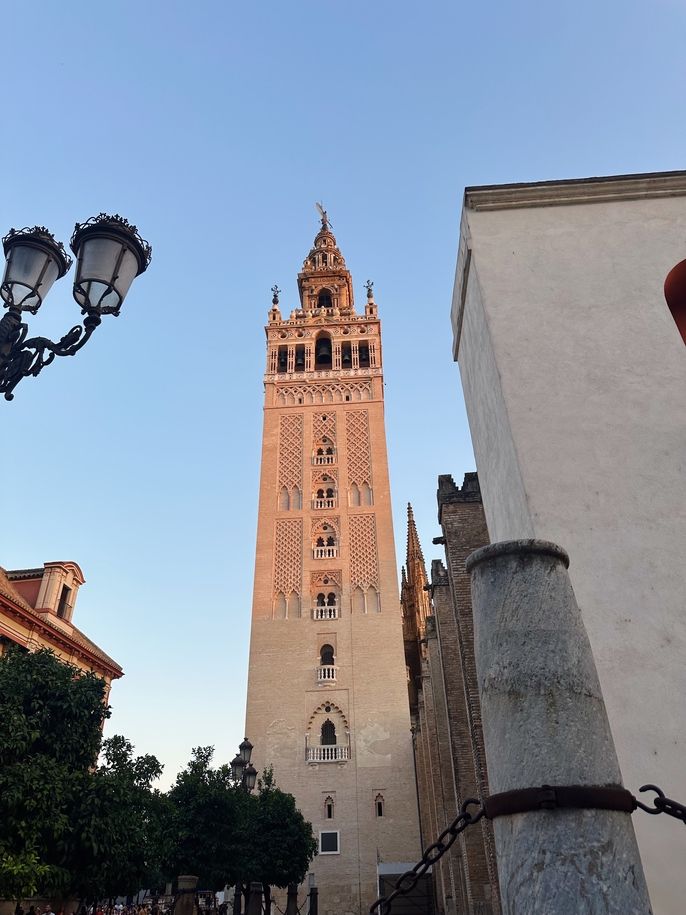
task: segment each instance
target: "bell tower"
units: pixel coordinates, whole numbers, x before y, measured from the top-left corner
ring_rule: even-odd
[[[366,911],[378,894],[378,872],[414,862],[420,853],[418,820],[402,628],[392,523],[384,419],[381,331],[371,282],[367,283],[364,313],[355,312],[352,279],[325,212],[321,210],[321,227],[298,275],[299,306],[283,318],[280,308],[280,290],[275,285],[268,315],[263,440],[253,603],[246,732],[255,746],[256,767],[273,765],[278,786],[292,793],[306,818],[311,821],[320,847],[313,864],[322,914]]]

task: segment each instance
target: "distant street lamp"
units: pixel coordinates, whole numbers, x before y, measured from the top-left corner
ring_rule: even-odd
[[[54,282],[69,272],[72,262],[63,245],[44,227],[12,229],[2,240],[6,261],[0,292],[7,312],[0,321],[0,391],[7,400],[13,400],[13,390],[23,377],[35,376],[57,356],[74,355],[85,344],[106,314],[118,315],[125,297],[135,277],[146,271],[151,259],[151,246],[139,236],[137,228],[121,216],[102,213],[76,226],[69,245],[77,260],[73,294],[85,318],[83,325],[76,325],[56,343],[42,336],[27,339],[28,325],[20,319],[23,311],[35,315]]]
[[[232,778],[239,783],[242,790],[249,794],[253,791],[256,783],[257,771],[250,762],[253,746],[246,736],[243,741],[239,746],[239,752],[234,758],[231,763],[231,768]]]
[[[250,762],[253,746],[246,736],[239,746],[239,751],[230,764],[232,777],[239,785],[242,791],[249,795],[255,787],[257,776],[257,770]],[[243,893],[243,886],[240,882],[235,884],[234,891],[233,915],[241,915],[241,897]]]

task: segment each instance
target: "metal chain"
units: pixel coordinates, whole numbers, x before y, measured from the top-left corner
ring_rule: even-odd
[[[440,835],[435,843],[430,846],[425,850],[421,859],[412,869],[401,875],[395,883],[393,892],[389,896],[380,898],[374,902],[370,908],[370,915],[375,915],[377,908],[380,915],[389,915],[391,902],[398,896],[406,894],[414,888],[421,877],[445,854],[455,841],[460,833],[464,831],[467,827],[476,823],[484,816],[484,807],[478,799],[469,798],[462,804],[459,815]],[[472,814],[467,809],[473,805],[478,805],[478,809]]]
[[[650,791],[654,791],[657,796],[653,802],[655,807],[650,807],[635,799],[637,807],[652,815],[663,813],[680,820],[686,825],[686,806],[665,796],[665,794],[659,787],[652,784],[647,784],[639,788],[640,792]]]
[[[396,897],[407,894],[412,891],[421,877],[425,875],[432,865],[439,861],[456,840],[457,836],[469,826],[478,822],[486,813],[484,805],[480,800],[470,798],[464,802],[456,819],[441,833],[436,842],[425,850],[420,861],[410,870],[401,875],[395,883],[393,891],[389,896],[377,899],[370,908],[370,915],[374,915],[378,909],[378,915],[390,915],[391,904]],[[653,791],[657,794],[652,808],[633,798],[637,807],[650,814],[655,815],[663,813],[680,820],[686,825],[686,806],[667,797],[660,787],[648,783],[640,788],[640,792]],[[474,804],[479,806],[473,814],[467,809]]]

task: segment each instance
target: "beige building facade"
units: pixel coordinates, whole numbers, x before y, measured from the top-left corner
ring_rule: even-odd
[[[60,659],[84,671],[94,672],[106,682],[108,699],[112,681],[123,676],[122,668],[73,624],[73,613],[79,590],[86,580],[77,562],[62,562],[46,562],[42,567],[11,570],[0,569],[0,655],[12,644],[28,650],[50,649]]]
[[[325,216],[298,278],[300,306],[282,318],[276,286],[268,323],[263,442],[251,638],[246,732],[254,745],[253,759],[258,769],[273,764],[278,786],[292,793],[319,840],[319,853],[312,865],[323,913],[363,913],[377,897],[378,868],[413,863],[420,856],[418,818],[386,449],[380,323],[370,283],[363,313],[354,309],[352,279]]]
[[[679,280],[686,254],[686,172],[668,173],[466,189],[452,311],[455,357],[459,363],[490,540],[541,538],[557,542],[570,553],[570,576],[592,645],[625,784],[634,793],[647,781],[660,785],[670,797],[686,798],[684,707],[686,698],[686,626],[684,562],[686,539],[686,350],[680,330]],[[686,833],[679,822],[638,813],[633,818],[655,913],[669,915],[683,911]]]

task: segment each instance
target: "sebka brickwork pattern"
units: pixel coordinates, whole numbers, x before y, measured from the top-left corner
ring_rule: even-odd
[[[356,484],[360,486],[365,483],[372,487],[372,477],[369,426],[369,412],[365,411],[351,411],[346,414],[346,434],[348,454],[348,478],[349,484]]]
[[[276,521],[275,526],[274,561],[274,594],[288,595],[292,592],[302,595],[302,551],[303,529],[302,519],[287,520],[281,519]]]
[[[372,513],[350,516],[350,566],[351,584],[352,588],[359,587],[365,592],[371,586],[378,589],[379,583],[377,543],[375,517]]]
[[[336,416],[335,412],[329,412],[325,413],[315,413],[313,416],[313,434],[312,439],[315,444],[320,444],[325,438],[335,445],[336,439]]]
[[[279,488],[285,487],[289,492],[296,488],[302,492],[303,474],[303,414],[288,414],[280,416],[279,429],[279,443],[278,484]]]
[[[319,404],[367,401],[372,399],[372,386],[371,381],[358,382],[324,383],[313,385],[290,385],[275,388],[274,403],[279,405]]]

